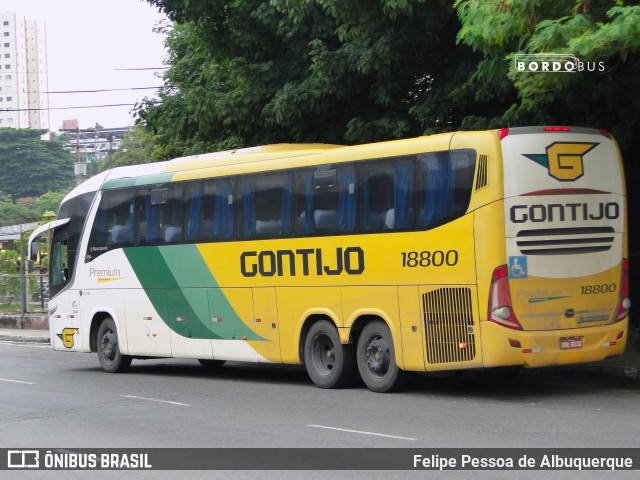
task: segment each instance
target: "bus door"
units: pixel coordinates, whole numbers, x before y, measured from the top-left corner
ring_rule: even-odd
[[[31,236],[29,243],[50,230],[52,230],[52,238],[50,251],[49,280],[49,290],[52,297],[49,303],[49,322],[52,346],[57,350],[65,350],[80,351],[82,346],[80,324],[78,292],[70,293],[69,286],[73,276],[74,256],[78,245],[74,246],[70,230],[70,219],[60,219],[42,226],[35,230]]]

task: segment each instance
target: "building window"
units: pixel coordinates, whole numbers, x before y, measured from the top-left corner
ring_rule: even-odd
[[[12,101],[12,97],[8,96],[7,98],[6,96],[6,100],[7,102]]]
[[[9,26],[9,21],[5,20],[3,23],[4,26]]]
[[[5,76],[5,80],[12,80],[12,75],[8,74],[10,75],[7,75]]]
[[[9,32],[3,32],[3,36],[5,37],[9,37]]]
[[[9,48],[10,47],[10,43],[4,43],[4,47]]]
[[[11,54],[10,53],[6,53],[5,55],[4,53],[4,58],[11,58]]]

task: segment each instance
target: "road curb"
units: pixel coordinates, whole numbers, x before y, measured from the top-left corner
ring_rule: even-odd
[[[0,341],[9,341],[27,343],[43,343],[50,344],[50,337],[38,336],[16,335],[0,335]]]

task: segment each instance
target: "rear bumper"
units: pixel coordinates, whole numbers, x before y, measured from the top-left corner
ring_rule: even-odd
[[[625,349],[628,333],[628,318],[620,322],[610,325],[577,329],[542,331],[519,331],[506,328],[489,321],[481,321],[481,330],[483,363],[484,367],[519,366],[530,368],[599,361],[611,356],[621,355]],[[560,337],[582,337],[582,347],[573,349],[560,349]]]

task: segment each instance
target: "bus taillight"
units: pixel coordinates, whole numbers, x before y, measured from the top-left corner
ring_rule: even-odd
[[[522,327],[513,312],[508,279],[508,269],[507,265],[503,265],[496,268],[493,273],[491,283],[488,310],[488,319],[493,322],[511,329],[522,330]]]
[[[621,270],[620,293],[615,315],[612,322],[615,323],[622,320],[627,317],[630,308],[629,289],[628,262],[628,258],[622,258]]]

